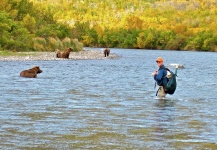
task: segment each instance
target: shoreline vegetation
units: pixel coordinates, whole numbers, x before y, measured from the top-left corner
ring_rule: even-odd
[[[149,0],[106,0],[102,1],[98,0],[81,0],[77,1],[69,0],[0,0],[0,50],[4,50],[20,52],[26,51],[43,51],[50,52],[56,49],[64,49],[70,47],[79,52],[84,47],[100,47],[119,48],[142,49],[171,50],[202,51],[208,51],[217,52],[217,4],[216,0]]]
[[[109,53],[111,54],[107,57],[104,57],[104,55],[103,51],[95,50],[81,50],[83,51],[75,52],[71,52],[69,56],[69,59],[61,58],[56,58],[56,53],[54,52],[35,52],[37,51],[31,52],[18,52],[2,53],[0,50],[0,61],[43,61],[60,60],[80,60],[103,59],[114,59],[119,57],[118,55],[114,53]]]

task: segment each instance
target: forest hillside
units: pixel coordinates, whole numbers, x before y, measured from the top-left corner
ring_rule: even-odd
[[[21,51],[52,51],[70,46],[77,50],[81,50],[83,46],[96,47],[107,47],[130,48],[148,49],[187,50],[210,51],[217,51],[217,0],[102,0],[104,1],[96,0],[0,0],[0,50]]]

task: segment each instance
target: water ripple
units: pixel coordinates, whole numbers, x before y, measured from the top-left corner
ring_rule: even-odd
[[[1,79],[0,102],[0,149],[113,149],[211,149],[217,149],[217,143],[216,120],[217,108],[216,92],[217,86],[216,77],[217,71],[211,68],[215,68],[210,63],[206,61],[208,57],[211,62],[215,62],[214,53],[185,52],[171,51],[157,51],[116,49],[112,49],[112,51],[122,56],[118,59],[88,60],[44,61],[6,62],[0,62],[1,70],[0,75]],[[186,68],[178,71],[178,86],[175,94],[168,96],[169,100],[158,100],[154,99],[155,95],[154,82],[150,72],[156,69],[154,59],[160,55],[165,58],[167,64],[176,62],[180,60],[182,64],[185,64]],[[20,78],[19,74],[21,70],[31,67],[35,65],[39,65],[43,71],[36,79]],[[197,60],[192,61],[192,58],[201,58]],[[197,64],[201,64],[199,69]],[[204,62],[202,65],[200,61]]]

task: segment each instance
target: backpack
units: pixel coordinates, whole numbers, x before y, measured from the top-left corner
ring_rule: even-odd
[[[172,93],[173,95],[176,89],[177,84],[176,81],[176,76],[178,76],[167,68],[164,69],[167,70],[167,76],[165,78],[169,79],[168,80],[167,84],[163,86],[164,88],[165,93],[170,94],[172,95]],[[169,72],[169,76],[168,74]]]

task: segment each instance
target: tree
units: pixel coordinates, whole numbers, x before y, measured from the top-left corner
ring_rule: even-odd
[[[173,50],[183,50],[186,44],[186,37],[180,34],[177,34],[175,37],[175,38],[170,39],[167,44],[166,47],[166,49]]]
[[[16,20],[17,18],[18,21],[22,21],[24,17],[28,14],[31,14],[33,11],[33,3],[32,2],[28,2],[28,0],[22,0],[18,3],[17,8],[18,12]]]
[[[130,16],[126,19],[127,23],[127,29],[131,30],[134,29],[143,29],[143,22],[145,22],[138,17],[139,16],[132,16],[134,15]]]
[[[211,37],[204,40],[202,47],[202,50],[207,51],[217,51],[217,35],[215,35]]]
[[[31,17],[28,13],[23,19],[22,23],[24,27],[26,27],[29,32],[31,33],[35,33],[36,22],[34,17]]]

